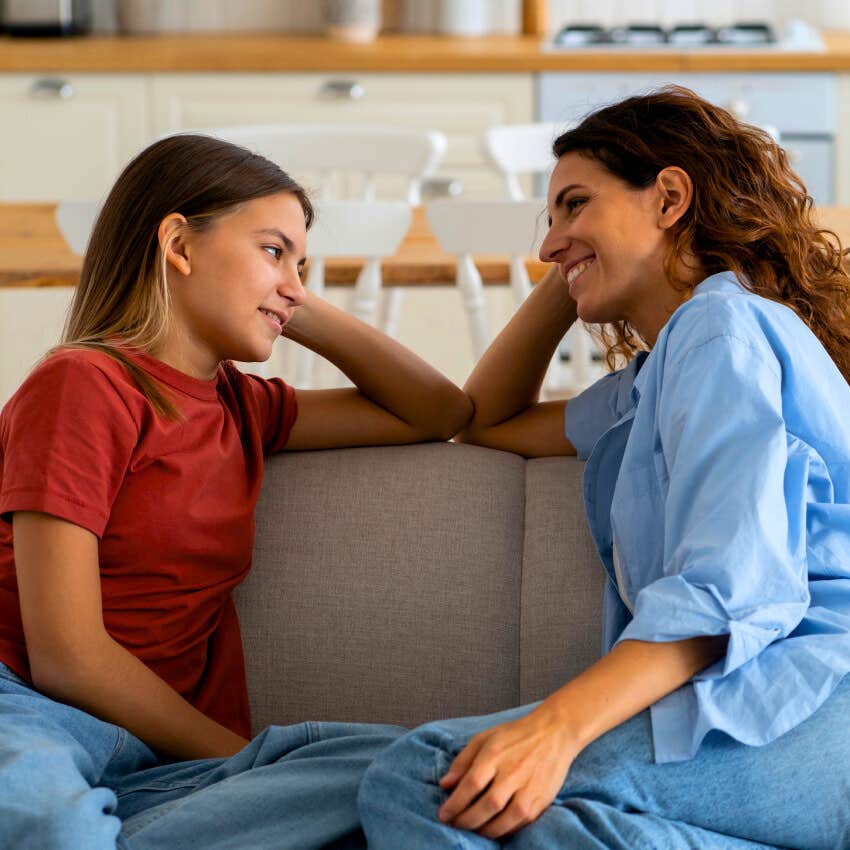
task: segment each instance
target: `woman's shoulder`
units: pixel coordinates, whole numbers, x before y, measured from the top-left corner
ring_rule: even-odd
[[[659,340],[664,345],[666,362],[675,361],[701,349],[711,350],[710,343],[739,345],[770,362],[783,361],[789,352],[802,345],[820,345],[813,333],[790,307],[754,293],[742,284],[732,272],[724,272],[707,278],[694,291],[692,297],[677,309],[665,327]]]

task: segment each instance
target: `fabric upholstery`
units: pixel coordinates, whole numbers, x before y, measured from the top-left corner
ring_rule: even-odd
[[[235,594],[241,619],[254,727],[312,719],[387,722],[411,726],[434,718],[492,712],[546,694],[598,656],[602,572],[586,530],[580,490],[582,464],[574,459],[526,460],[515,455],[472,446],[441,443],[412,446],[352,449],[284,454],[268,458],[257,514],[254,566],[251,575]]]

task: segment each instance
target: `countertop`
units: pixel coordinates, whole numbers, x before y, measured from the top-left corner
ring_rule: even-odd
[[[535,36],[462,38],[388,35],[362,46],[316,37],[294,37],[272,34],[238,34],[168,35],[144,37],[86,37],[47,39],[0,38],[0,72],[99,72],[103,73],[188,72],[450,72],[631,71],[850,71],[850,32],[825,32],[826,49],[822,52],[798,52],[734,48],[650,51],[631,49],[555,50],[544,48]]]

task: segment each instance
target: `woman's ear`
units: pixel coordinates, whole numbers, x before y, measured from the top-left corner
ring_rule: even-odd
[[[693,199],[693,185],[690,177],[682,168],[671,166],[661,170],[656,178],[656,187],[659,193],[660,204],[659,209],[659,226],[663,229],[668,229],[680,219],[690,206]]]
[[[158,229],[158,238],[160,249],[164,255],[167,263],[184,276],[191,274],[191,267],[186,237],[187,229],[187,222],[184,216],[178,213],[171,213],[162,220]]]

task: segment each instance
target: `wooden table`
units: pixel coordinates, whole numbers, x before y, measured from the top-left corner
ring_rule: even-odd
[[[59,232],[54,219],[55,204],[20,204],[0,203],[0,287],[35,287],[72,286],[78,283],[82,260],[71,253]],[[383,262],[383,284],[390,286],[418,286],[453,285],[455,281],[455,258],[440,249],[425,220],[423,209],[415,209],[411,227],[398,253]],[[363,264],[362,258],[330,260],[326,262],[326,284],[336,286],[352,286]],[[486,284],[504,284],[508,277],[508,257],[479,257],[476,261]],[[538,280],[544,272],[545,264],[531,258],[527,263],[532,280]]]
[[[55,204],[0,204],[0,287],[36,287],[73,286],[78,282],[82,259],[72,254],[59,233],[54,218]],[[415,287],[420,286],[453,285],[455,280],[455,258],[440,249],[428,227],[422,210],[416,208],[410,230],[397,254],[383,262],[383,280],[385,285]],[[362,260],[353,258],[326,261],[326,283],[336,286],[352,286],[362,266]],[[823,207],[818,212],[823,226],[835,231],[844,245],[850,246],[850,207]],[[482,256],[475,259],[485,284],[504,284],[508,278],[508,257]],[[528,259],[527,266],[532,280],[540,280],[546,265],[535,259]]]

